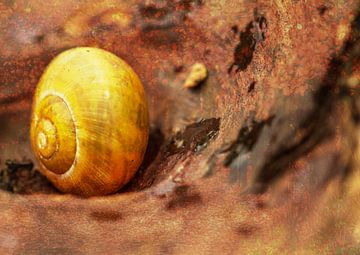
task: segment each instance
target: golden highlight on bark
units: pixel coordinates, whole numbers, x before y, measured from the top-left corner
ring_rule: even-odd
[[[149,127],[148,107],[143,87],[140,80],[131,67],[118,57],[111,53],[101,49],[86,47],[81,47],[68,50],[56,57],[50,64],[42,76],[35,92],[30,134],[32,146],[40,167],[41,172],[60,190],[64,192],[86,196],[103,195],[115,192],[129,181],[141,164],[148,143]]]

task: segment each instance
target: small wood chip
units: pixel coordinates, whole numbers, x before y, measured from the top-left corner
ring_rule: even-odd
[[[197,86],[203,81],[207,78],[207,69],[205,65],[201,63],[195,63],[191,68],[191,69],[185,81],[183,86],[186,88],[192,88]]]
[[[347,80],[347,86],[351,88],[356,88],[360,86],[360,75],[358,75],[358,77],[355,75],[350,76]]]

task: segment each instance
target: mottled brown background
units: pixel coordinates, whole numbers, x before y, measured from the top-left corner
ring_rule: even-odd
[[[0,191],[0,254],[360,254],[359,168],[360,164],[359,39],[360,33],[359,0],[271,0],[179,0],[171,1],[151,0],[143,1],[1,0],[0,5],[0,156],[2,171],[21,171],[12,174],[15,182],[25,178],[28,186],[18,192]],[[143,81],[149,100],[152,129],[150,143],[145,162],[135,178],[124,190],[112,196],[84,199],[58,193],[39,175],[20,172],[29,166],[4,163],[8,159],[23,162],[33,159],[28,136],[32,95],[41,73],[54,56],[65,49],[82,45],[104,48],[120,56],[132,66]],[[183,85],[192,64],[201,62],[208,68],[208,78],[197,89],[184,89]]]

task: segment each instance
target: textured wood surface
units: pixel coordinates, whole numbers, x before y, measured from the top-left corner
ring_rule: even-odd
[[[62,50],[76,46],[94,46],[106,49],[125,59],[139,75],[144,84],[149,100],[152,131],[146,160],[134,180],[122,191],[112,196],[83,199],[50,191],[46,184],[27,195],[0,192],[0,254],[300,254],[356,254],[360,252],[359,183],[360,143],[359,62],[359,1],[343,1],[290,0],[258,1],[233,0],[225,1],[87,1],[1,1],[0,6],[0,157],[2,165],[9,159],[33,158],[29,145],[28,134],[32,95],[39,77],[50,60]],[[208,72],[208,78],[196,89],[184,89],[183,84],[194,63],[204,63]]]

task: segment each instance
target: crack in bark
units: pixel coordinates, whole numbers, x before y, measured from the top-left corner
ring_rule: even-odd
[[[336,107],[344,103],[347,98],[355,104],[357,98],[350,94],[344,83],[344,76],[350,75],[353,71],[353,66],[359,62],[360,54],[359,48],[360,40],[360,14],[358,13],[352,25],[352,33],[338,57],[334,58],[331,62],[322,84],[314,96],[315,105],[313,110],[308,117],[299,127],[305,128],[305,132],[302,138],[299,142],[290,145],[277,151],[268,158],[256,177],[254,186],[255,192],[263,192],[267,190],[268,185],[288,171],[288,166],[303,155],[312,150],[327,139],[334,136],[336,131],[334,123],[331,118],[334,115]],[[330,171],[328,179],[342,172],[345,174],[352,167],[349,167],[350,161],[347,166],[341,167],[334,166]],[[351,113],[356,117],[360,115],[356,111]],[[351,139],[351,137],[346,137],[343,139]]]

